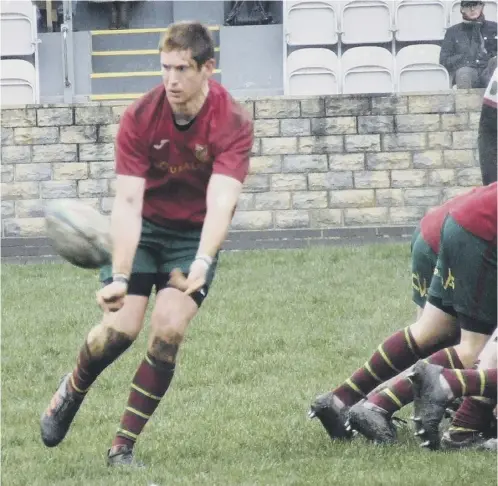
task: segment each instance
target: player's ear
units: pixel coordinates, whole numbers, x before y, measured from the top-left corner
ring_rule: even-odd
[[[203,69],[206,75],[209,77],[213,74],[215,67],[215,59],[209,59],[204,63],[203,68]]]

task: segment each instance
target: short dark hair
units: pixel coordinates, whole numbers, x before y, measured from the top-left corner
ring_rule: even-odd
[[[178,50],[190,50],[192,54],[192,58],[197,64],[198,69],[207,61],[215,57],[214,50],[214,42],[208,28],[199,22],[184,22],[178,22],[170,25],[160,40],[159,47],[159,52],[168,52]]]

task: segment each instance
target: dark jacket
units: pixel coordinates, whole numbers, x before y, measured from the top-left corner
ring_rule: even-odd
[[[473,67],[479,69],[484,69],[487,65],[488,61],[497,54],[497,22],[484,20],[482,24],[464,23],[464,22],[454,25],[447,30],[441,47],[440,58],[440,62],[448,71],[452,76],[460,67]],[[484,42],[484,47],[487,52],[482,51],[480,40],[478,28]]]

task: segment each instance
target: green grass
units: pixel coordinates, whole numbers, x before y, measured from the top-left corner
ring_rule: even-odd
[[[496,456],[488,453],[432,453],[420,449],[409,428],[400,432],[400,444],[388,447],[374,446],[359,438],[349,443],[332,443],[317,421],[309,421],[306,415],[311,399],[342,381],[371,354],[379,341],[395,330],[411,322],[415,311],[410,299],[409,245],[384,245],[359,248],[317,248],[313,250],[233,253],[223,255],[209,298],[189,330],[171,388],[137,443],[137,457],[149,464],[146,470],[131,472],[106,468],[104,458],[125,405],[130,381],[145,351],[146,336],[144,332],[128,353],[103,373],[90,393],[65,440],[58,448],[46,449],[39,438],[39,416],[46,407],[63,373],[71,369],[85,334],[100,318],[94,298],[98,283],[96,273],[64,265],[2,266],[2,483],[9,486],[140,485],[346,485],[496,485]]]

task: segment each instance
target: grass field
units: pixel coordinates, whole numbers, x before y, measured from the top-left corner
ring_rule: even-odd
[[[223,255],[211,294],[189,331],[170,390],[136,445],[137,457],[149,464],[147,469],[133,472],[106,468],[105,456],[127,399],[130,381],[145,351],[145,333],[123,357],[103,373],[88,396],[65,441],[56,449],[46,449],[39,438],[39,419],[63,373],[71,369],[86,332],[100,319],[94,296],[98,286],[96,273],[64,265],[2,266],[2,484],[6,486],[191,485],[417,485],[496,485],[496,456],[487,452],[433,453],[420,449],[409,428],[400,432],[400,445],[379,447],[358,439],[348,443],[332,443],[317,421],[310,421],[306,415],[311,399],[343,380],[368,357],[381,338],[411,321],[415,311],[410,299],[409,244],[350,248],[318,248],[314,250],[235,253]],[[409,416],[409,406],[401,416]]]

